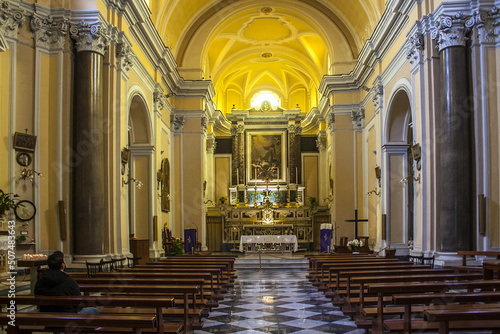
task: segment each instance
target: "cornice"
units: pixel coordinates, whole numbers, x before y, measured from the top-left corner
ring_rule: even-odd
[[[320,123],[324,118],[322,114],[321,113],[319,108],[312,108],[305,118],[301,123],[303,133],[309,133],[313,132],[318,128]]]

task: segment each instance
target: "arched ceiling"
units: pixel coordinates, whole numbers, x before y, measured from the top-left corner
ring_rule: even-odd
[[[364,43],[371,35],[383,11],[382,0],[238,0],[151,0],[152,19],[162,39],[173,53],[181,69],[199,69],[200,76],[212,79],[217,92],[231,89],[239,92],[245,100],[261,89],[271,90],[286,101],[294,90],[303,89],[310,95],[312,89],[317,89],[324,74],[349,73]]]

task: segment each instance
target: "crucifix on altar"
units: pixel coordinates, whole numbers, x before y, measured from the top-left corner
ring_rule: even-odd
[[[345,222],[354,222],[355,224],[355,239],[358,239],[358,223],[361,222],[368,222],[368,219],[359,219],[358,216],[358,211],[356,208],[355,213],[355,215],[354,219],[349,220],[345,220]]]

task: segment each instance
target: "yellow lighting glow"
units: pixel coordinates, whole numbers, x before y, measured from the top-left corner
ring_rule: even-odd
[[[274,107],[280,106],[280,100],[277,95],[271,92],[267,91],[262,91],[258,93],[257,93],[252,100],[251,105],[251,107],[260,107],[263,101],[267,101],[270,102],[271,106]]]

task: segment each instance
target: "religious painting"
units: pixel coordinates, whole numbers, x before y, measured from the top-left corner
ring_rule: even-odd
[[[18,132],[17,131],[14,135],[14,148],[17,150],[21,150],[33,152],[35,151],[36,141],[36,136]]]
[[[285,154],[284,132],[247,132],[247,164],[248,181],[262,181],[267,179],[272,180],[284,180],[286,171],[284,170],[286,153]]]
[[[162,160],[161,175],[160,179],[161,177],[161,208],[163,212],[169,212],[170,210],[170,167],[169,162],[167,158],[166,158]]]

